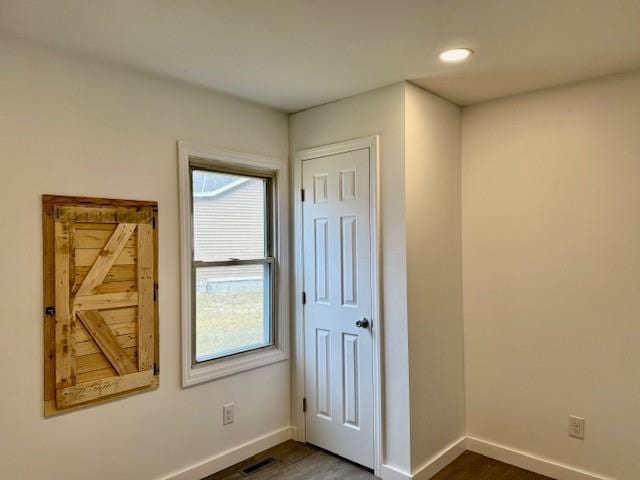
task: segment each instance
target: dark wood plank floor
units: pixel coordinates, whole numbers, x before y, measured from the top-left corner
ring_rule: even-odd
[[[341,479],[358,480],[373,480],[377,478],[369,471],[333,455],[309,445],[293,441],[287,442],[265,451],[247,460],[227,469],[208,477],[202,480],[305,480],[337,480]],[[242,473],[243,469],[272,457],[276,462],[249,475]]]
[[[452,463],[446,467],[430,480],[553,480],[548,477],[533,473],[523,469],[500,462],[470,451],[466,451]]]
[[[374,480],[378,479],[370,471],[315,447],[292,441],[288,441],[225,470],[210,476],[203,480],[341,480]],[[451,464],[435,476],[431,480],[553,480],[546,477],[496,461],[475,453],[467,451]],[[249,474],[242,470],[269,459],[275,461]]]

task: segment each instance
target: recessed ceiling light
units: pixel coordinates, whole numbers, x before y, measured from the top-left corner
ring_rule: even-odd
[[[465,60],[470,57],[473,52],[471,49],[465,48],[457,48],[444,51],[438,56],[443,62],[452,63],[460,62]]]

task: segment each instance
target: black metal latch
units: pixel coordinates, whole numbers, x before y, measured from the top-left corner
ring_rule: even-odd
[[[47,306],[45,309],[45,315],[50,316],[54,316],[56,312],[55,306]]]

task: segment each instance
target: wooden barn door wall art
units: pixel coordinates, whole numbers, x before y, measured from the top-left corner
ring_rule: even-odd
[[[44,401],[45,417],[62,411],[128,394],[157,388],[159,375],[158,365],[157,254],[157,202],[148,202],[68,197],[45,195],[43,199],[44,291],[44,346],[45,350]]]

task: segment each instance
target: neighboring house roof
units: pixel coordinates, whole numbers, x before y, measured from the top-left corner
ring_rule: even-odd
[[[213,197],[238,186],[249,180],[248,178],[230,175],[197,170],[193,172],[193,184],[192,188],[194,197]]]

